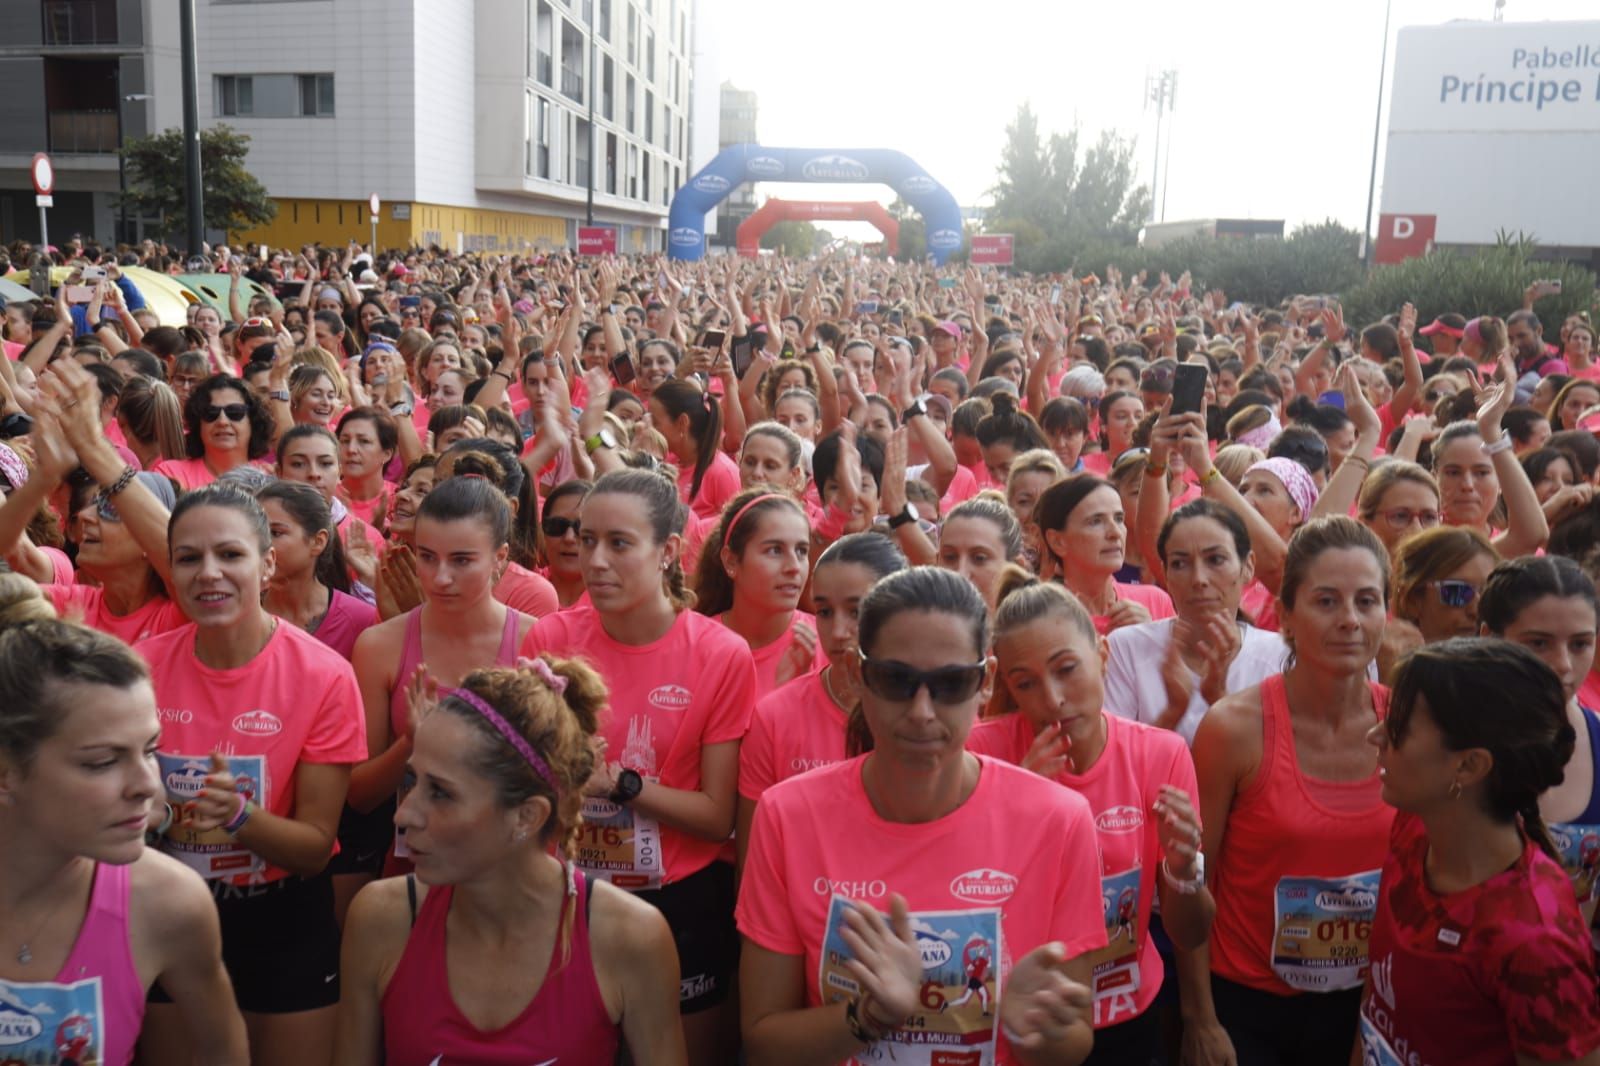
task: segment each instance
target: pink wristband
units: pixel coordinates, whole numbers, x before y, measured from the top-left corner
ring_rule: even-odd
[[[237,794],[238,804],[232,817],[221,827],[223,831],[231,835],[236,833],[248,820],[250,815],[247,797],[242,792]]]

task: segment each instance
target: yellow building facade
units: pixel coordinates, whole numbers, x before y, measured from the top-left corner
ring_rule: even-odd
[[[381,203],[376,239],[380,250],[437,245],[449,251],[520,253],[564,248],[569,245],[568,220],[556,216],[422,203]],[[231,235],[234,242],[247,247],[265,244],[274,249],[297,250],[313,242],[326,247],[339,247],[352,240],[366,246],[373,237],[368,202],[324,199],[275,198],[279,213],[271,223]]]

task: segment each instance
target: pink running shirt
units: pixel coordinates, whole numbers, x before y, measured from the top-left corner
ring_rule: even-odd
[[[126,615],[113,615],[106,606],[103,588],[87,585],[50,585],[44,587],[60,618],[78,621],[89,627],[116,637],[129,645],[185,625],[189,620],[177,605],[164,596],[154,597]]]
[[[749,731],[740,747],[739,795],[753,801],[759,800],[768,788],[787,778],[844,760],[847,715],[828,694],[823,680],[824,666],[771,692],[756,703]]]
[[[751,650],[756,669],[757,701],[777,689],[776,673],[785,654],[796,641],[793,627],[803,624],[816,633],[816,624],[814,616],[804,611],[794,610],[789,629],[780,637],[761,648]],[[809,670],[819,669],[828,663],[819,641],[815,646]]]

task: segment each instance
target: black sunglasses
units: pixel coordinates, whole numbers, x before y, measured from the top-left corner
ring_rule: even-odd
[[[563,538],[569,530],[575,534],[580,532],[580,519],[555,516],[547,516],[542,518],[540,523],[542,531],[547,538],[558,539]]]
[[[909,702],[925,686],[933,702],[944,704],[957,704],[972,698],[982,686],[986,673],[986,663],[946,667],[927,671],[919,670],[898,661],[873,659],[860,651],[861,677],[865,686],[881,698],[896,702]]]
[[[208,405],[202,412],[202,418],[205,423],[212,423],[225,416],[231,422],[242,422],[248,414],[248,406],[243,403],[230,403],[225,405]]]

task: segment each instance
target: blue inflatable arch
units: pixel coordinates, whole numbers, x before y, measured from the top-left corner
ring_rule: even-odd
[[[760,181],[820,183],[885,183],[924,217],[929,251],[940,265],[963,244],[960,209],[951,193],[902,152],[884,149],[853,150],[777,148],[743,144],[727,147],[676,192],[670,208],[668,251],[672,259],[695,261],[703,257],[705,249],[704,216],[741,183]]]

